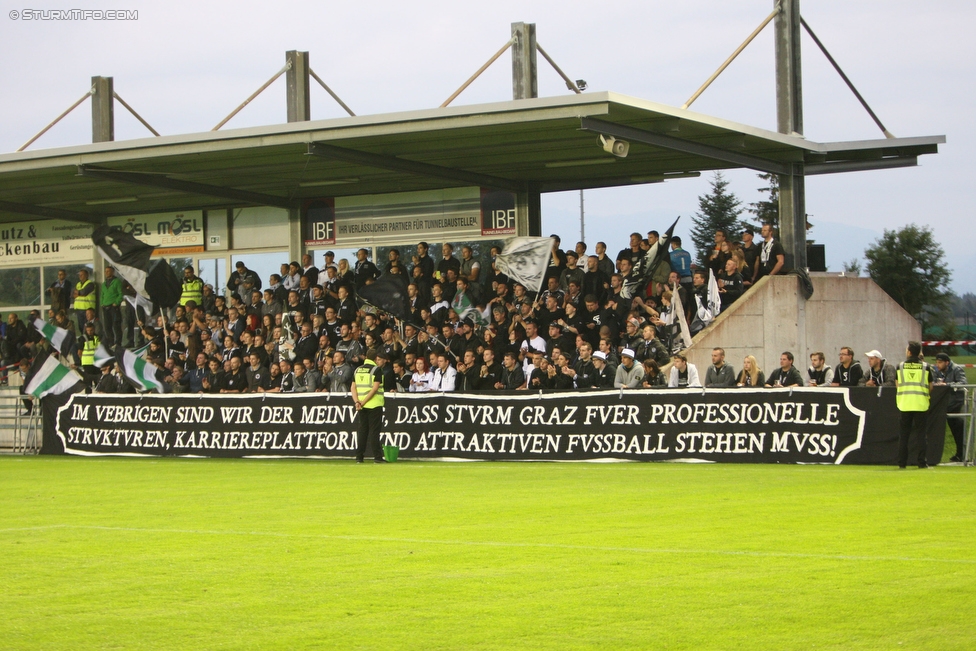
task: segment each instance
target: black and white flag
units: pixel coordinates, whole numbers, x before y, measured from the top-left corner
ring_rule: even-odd
[[[495,267],[498,272],[507,275],[512,281],[522,284],[528,291],[535,292],[541,291],[552,254],[553,239],[538,237],[516,237],[506,240],[502,253],[498,254],[495,260]]]
[[[408,294],[406,277],[400,274],[392,274],[388,273],[382,275],[373,283],[367,284],[357,290],[357,298],[366,303],[393,316],[402,321],[408,320],[410,316],[410,306]]]
[[[118,272],[136,291],[138,295],[159,306],[168,308],[176,305],[179,301],[182,290],[181,282],[166,260],[150,261],[155,247],[142,242],[130,234],[109,226],[101,226],[94,231],[92,239],[100,255],[114,267]]]

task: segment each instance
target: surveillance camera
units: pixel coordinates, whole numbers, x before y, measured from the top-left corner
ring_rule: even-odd
[[[581,91],[585,91],[588,85],[586,81],[587,80],[579,79],[575,81],[576,85],[579,90]]]
[[[599,138],[600,143],[604,151],[621,158],[627,157],[629,150],[629,142],[609,136],[605,136],[601,134]]]

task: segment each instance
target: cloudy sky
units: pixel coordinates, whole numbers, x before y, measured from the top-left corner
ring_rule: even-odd
[[[611,1],[600,3],[574,1],[465,3],[432,1],[336,3],[181,2],[8,2],[0,16],[0,152],[14,151],[87,90],[91,75],[114,76],[116,91],[164,135],[207,131],[282,66],[286,49],[308,50],[312,67],[359,115],[436,107],[508,39],[513,21],[536,22],[538,41],[571,77],[586,79],[591,90],[609,90],[678,107],[772,10],[772,0]],[[901,0],[805,0],[801,12],[891,132],[898,136],[947,135],[939,155],[923,157],[918,168],[812,177],[807,181],[807,210],[815,227],[809,236],[827,245],[828,267],[839,271],[843,262],[859,256],[884,230],[914,223],[931,226],[947,254],[955,292],[976,292],[976,236],[973,225],[976,167],[963,152],[976,145],[972,114],[976,41],[969,32],[976,16],[974,3],[952,0],[936,3]],[[684,236],[710,176],[630,188],[585,192],[587,240],[599,238],[619,249],[631,230],[663,229],[675,215],[684,216],[678,233]],[[775,131],[773,40],[770,25],[694,105],[696,111]],[[816,141],[861,140],[882,135],[806,34],[802,45],[805,136]],[[13,20],[12,12],[49,8],[137,9],[138,20],[122,22],[60,22]],[[574,241],[579,233],[579,192],[543,197],[544,229]],[[505,55],[454,102],[463,105],[510,99],[510,58]],[[224,128],[244,127],[285,122],[283,77]],[[81,144],[90,141],[90,110],[85,104],[33,145],[31,149]],[[751,171],[728,172],[732,190],[746,203],[757,200],[759,181]],[[340,117],[345,113],[317,86],[312,97],[313,119]],[[540,96],[562,95],[569,91],[540,57]],[[120,106],[116,112],[116,139],[148,135]]]

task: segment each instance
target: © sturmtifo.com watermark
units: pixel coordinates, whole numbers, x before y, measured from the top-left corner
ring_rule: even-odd
[[[105,10],[99,9],[22,9],[20,10],[10,10],[8,15],[11,20],[36,21],[138,21],[138,10],[120,9],[116,10],[110,9]]]

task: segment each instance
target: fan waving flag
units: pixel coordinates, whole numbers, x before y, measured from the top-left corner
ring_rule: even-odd
[[[665,258],[665,256],[670,256],[669,248],[671,239],[675,228],[680,219],[680,215],[671,226],[667,230],[663,236],[659,238],[657,242],[650,247],[645,255],[644,272],[642,280],[650,281],[658,267]]]
[[[157,367],[126,349],[118,347],[115,352],[115,358],[125,378],[138,390],[147,391],[155,390],[161,393],[166,392],[166,386],[157,376]]]
[[[41,319],[35,319],[33,325],[51,344],[53,348],[63,355],[68,355],[71,349],[75,344],[76,340],[75,335],[71,332],[67,330],[45,322]]]
[[[408,320],[410,316],[410,307],[406,279],[403,275],[386,273],[379,277],[375,282],[368,284],[357,290],[357,298],[393,316],[402,321]]]
[[[530,237],[516,237],[506,240],[502,253],[498,254],[495,260],[495,267],[498,273],[506,274],[512,281],[522,284],[529,291],[538,293],[542,289],[545,276],[551,259],[553,242],[552,238]]]
[[[112,265],[125,280],[136,290],[137,294],[157,305],[164,307],[173,307],[178,303],[182,290],[181,282],[167,262],[162,260],[151,263],[152,254],[155,248],[140,241],[130,234],[109,226],[101,226],[93,232],[92,240],[101,256]]]
[[[53,356],[49,356],[37,370],[23,391],[40,399],[47,395],[52,394],[56,395],[67,392],[83,381],[82,377],[75,371],[61,364]],[[81,386],[76,389],[81,391]]]

